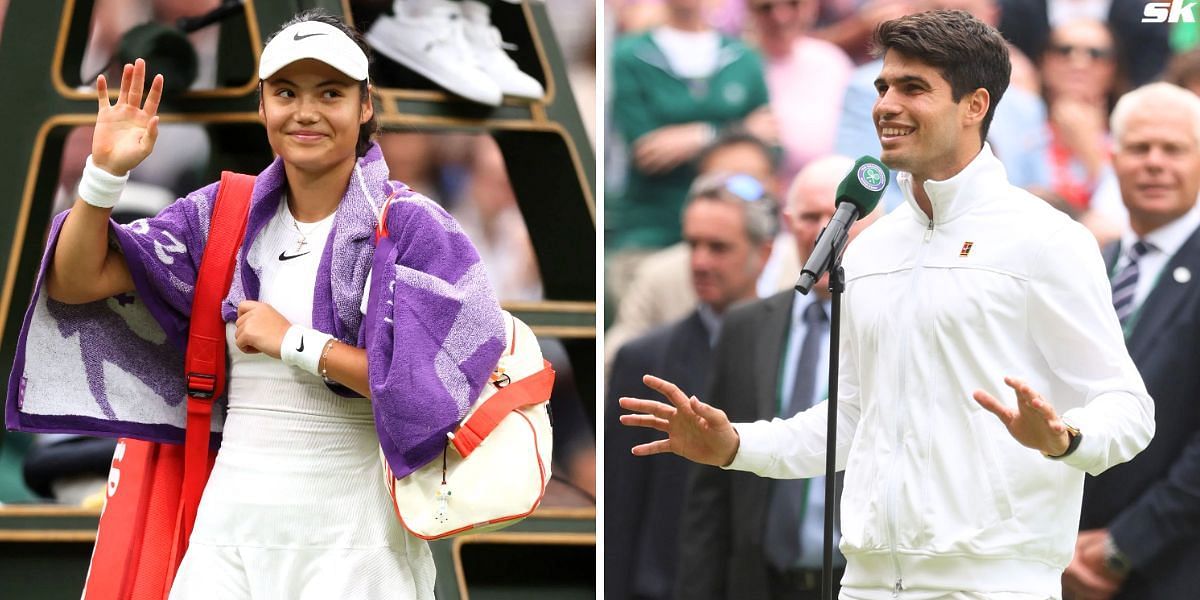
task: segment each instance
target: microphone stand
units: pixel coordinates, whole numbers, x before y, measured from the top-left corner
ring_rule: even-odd
[[[827,407],[828,411],[824,522],[822,596],[826,600],[833,600],[833,538],[836,512],[838,508],[836,501],[836,447],[839,365],[839,334],[841,297],[845,287],[845,275],[841,263],[841,252],[834,255],[830,275],[831,309],[829,335],[829,374]]]

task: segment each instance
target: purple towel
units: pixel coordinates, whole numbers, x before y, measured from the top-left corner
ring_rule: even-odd
[[[499,307],[474,247],[454,219],[432,201],[387,178],[387,168],[377,145],[359,160],[340,205],[319,268],[313,302],[313,326],[347,343],[367,348],[369,381],[381,447],[398,478],[436,458],[445,445],[446,435],[467,412],[502,352],[505,336]],[[65,214],[55,217],[31,303],[24,320],[8,390],[6,420],[9,428],[30,431],[82,433],[181,442],[185,420],[182,368],[194,281],[206,243],[216,183],[176,201],[155,217],[111,228],[113,242],[126,256],[137,292],[73,307],[47,299],[42,284]],[[258,298],[261,265],[248,263],[247,252],[276,210],[286,185],[283,164],[278,158],[256,179],[246,234],[223,310],[224,321],[234,321],[239,301]],[[375,213],[388,196],[394,197],[387,215],[389,236],[374,247]],[[366,318],[359,310],[368,272],[373,272]],[[219,433],[225,412],[218,406],[214,411],[214,431]]]

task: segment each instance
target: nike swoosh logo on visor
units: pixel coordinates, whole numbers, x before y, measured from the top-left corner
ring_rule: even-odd
[[[301,35],[297,32],[293,37],[294,41],[300,41],[310,37],[322,35],[326,35],[326,33],[316,33]]]
[[[302,336],[301,341],[299,347],[297,348],[297,352],[303,352],[304,350],[304,339]]]
[[[278,258],[279,261],[285,261],[289,260],[310,254],[311,250],[303,253],[292,255],[286,255],[286,252],[281,252]]]

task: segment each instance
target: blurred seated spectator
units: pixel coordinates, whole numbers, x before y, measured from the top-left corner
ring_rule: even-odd
[[[612,116],[629,161],[623,189],[607,194],[605,206],[606,283],[610,297],[618,300],[637,263],[648,254],[680,240],[680,216],[687,189],[696,174],[695,157],[724,128],[740,124],[758,136],[774,141],[774,124],[767,107],[768,98],[760,55],[740,40],[722,35],[705,23],[702,0],[667,0],[668,20],[663,26],[618,40],[613,55],[613,102]]]
[[[1146,0],[1000,0],[1002,13],[999,28],[1006,38],[1029,57],[1039,60],[1046,48],[1052,29],[1078,19],[1085,18],[1104,22],[1112,29],[1120,55],[1119,60],[1127,69],[1130,85],[1141,85],[1157,79],[1170,56],[1169,35],[1174,25],[1167,23],[1143,23]]]
[[[380,133],[377,139],[392,178],[403,182],[411,188],[424,194],[445,207],[446,197],[443,192],[442,182],[444,169],[455,167],[461,158],[457,156],[458,152],[448,152],[446,147],[457,148],[458,144],[451,136],[412,131],[389,131]]]
[[[782,166],[777,178],[787,183],[807,162],[831,153],[844,91],[854,68],[853,64],[843,51],[833,44],[809,35],[819,12],[819,0],[747,0],[754,24],[755,39],[765,58],[767,83],[772,112],[778,125],[780,142],[784,152]]]
[[[605,333],[604,344],[606,374],[617,352],[624,343],[656,327],[683,318],[695,308],[697,301],[688,265],[690,253],[687,243],[681,242],[653,254],[639,265],[619,305],[615,322]],[[728,132],[720,137],[703,152],[699,161],[700,174],[723,173],[742,173],[765,183],[765,191],[772,198],[779,197],[773,152],[757,138],[746,133]],[[794,285],[800,269],[794,243],[788,232],[780,230],[756,285],[758,296],[763,297]]]
[[[532,243],[509,180],[503,155],[495,141],[489,135],[478,135],[473,140],[468,180],[462,197],[454,203],[453,215],[476,246],[498,299],[502,301],[529,301],[542,299],[542,286]]]
[[[1041,62],[1043,89],[1049,113],[1051,190],[1079,209],[1088,209],[1089,201],[1110,161],[1107,120],[1109,111],[1119,93],[1120,73],[1113,38],[1108,28],[1101,21],[1081,19],[1054,28]]]
[[[636,33],[659,27],[669,20],[669,10],[666,5],[668,0],[606,0],[608,11],[615,14],[618,30],[622,33]],[[742,34],[745,26],[745,0],[704,0],[702,4],[703,18],[712,27],[726,35],[737,37]]]
[[[924,0],[850,0],[838,4],[850,4],[849,11],[843,8],[839,18],[827,19],[818,24],[812,35],[817,38],[826,40],[840,47],[855,63],[861,64],[872,61],[869,44],[872,33],[879,23],[906,15],[927,10]]]
[[[615,15],[615,24],[617,32],[621,34],[630,34],[645,31],[661,25],[666,21],[667,11],[661,0],[606,0],[606,14]]]

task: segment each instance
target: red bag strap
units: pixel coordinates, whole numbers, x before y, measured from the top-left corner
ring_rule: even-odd
[[[470,455],[509,413],[522,407],[545,402],[550,396],[555,376],[555,372],[548,361],[543,360],[544,365],[543,369],[534,374],[514,382],[502,388],[478,407],[453,435],[451,441],[461,456],[465,458]],[[493,381],[484,385],[494,385]]]
[[[222,175],[210,222],[210,231],[195,285],[185,363],[185,373],[188,393],[183,482],[178,529],[180,544],[175,565],[182,559],[194,522],[198,505],[208,476],[212,401],[224,392],[226,381],[226,357],[225,324],[221,316],[221,304],[228,292],[234,271],[238,249],[244,236],[255,177],[226,171]]]

